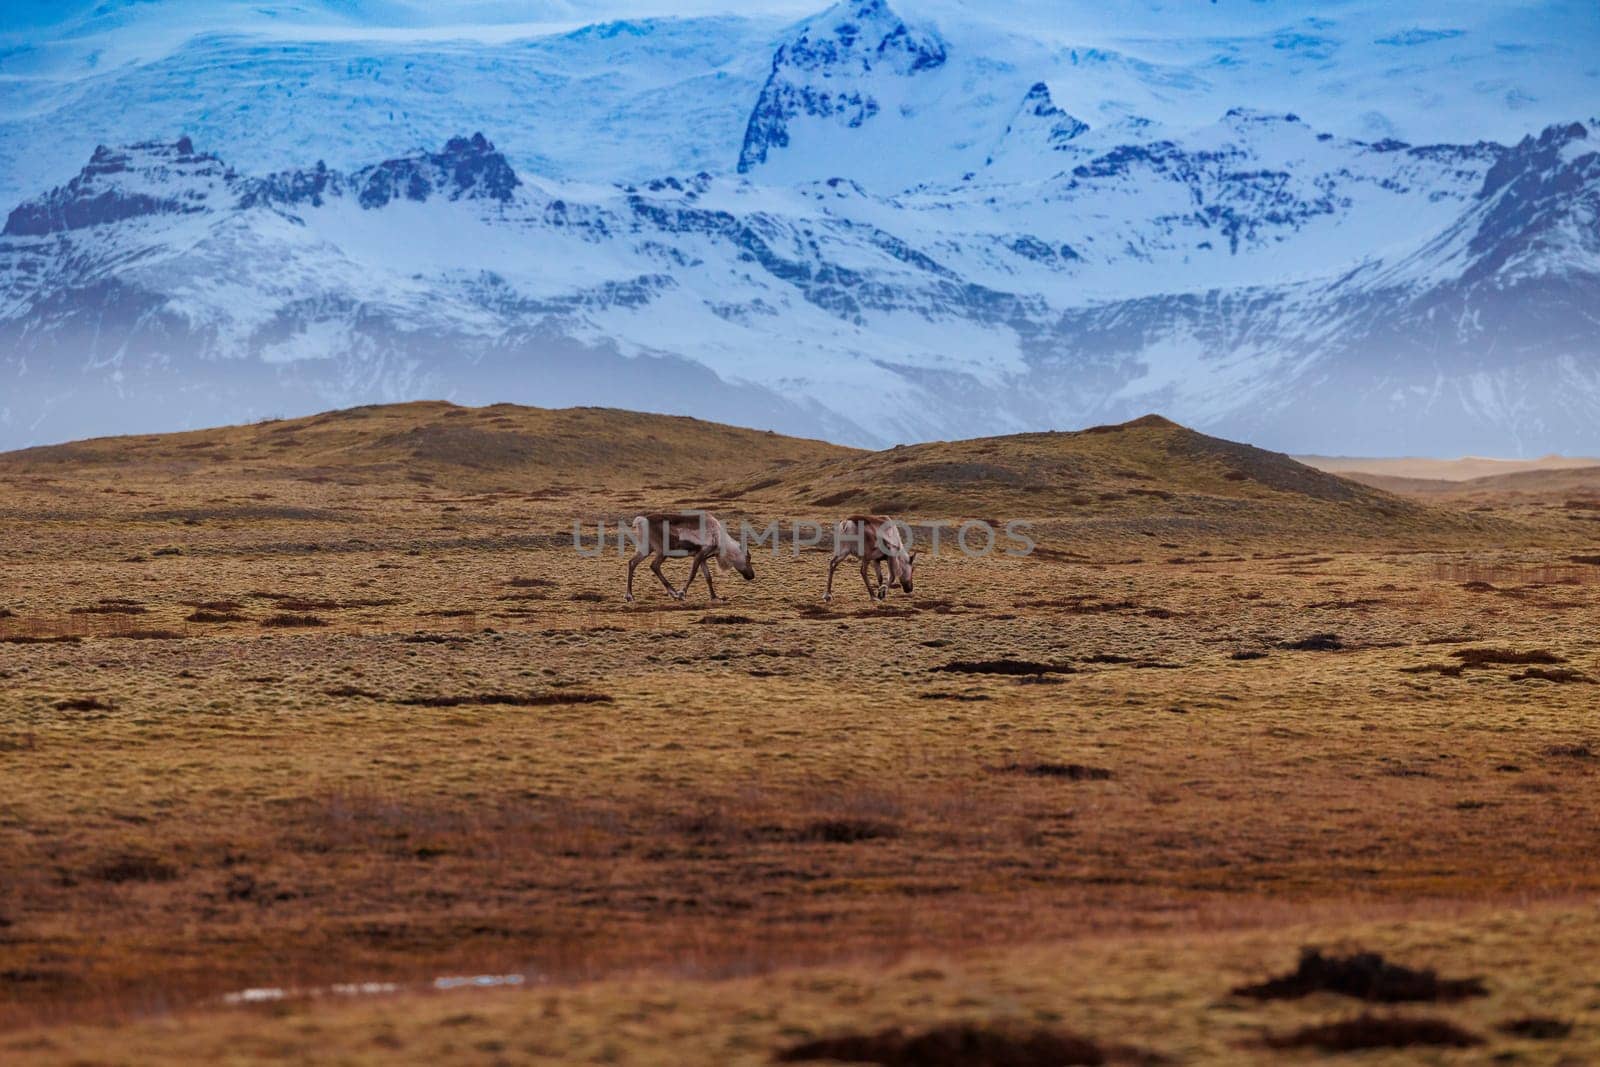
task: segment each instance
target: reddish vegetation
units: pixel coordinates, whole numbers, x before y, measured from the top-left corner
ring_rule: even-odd
[[[1076,764],[1042,763],[1011,763],[999,768],[1003,771],[1022,774],[1034,777],[1067,779],[1073,781],[1096,780],[1109,780],[1112,776],[1112,772],[1105,769]]]
[[[1077,673],[1077,669],[1067,664],[1042,663],[1016,659],[1000,659],[975,661],[953,661],[931,669],[935,671],[968,674],[1021,675],[1066,674]]]
[[[1526,1016],[1505,1021],[1498,1027],[1502,1032],[1518,1037],[1534,1040],[1561,1040],[1572,1034],[1573,1026],[1572,1021],[1545,1016]]]
[[[1283,1034],[1267,1037],[1266,1044],[1277,1049],[1314,1048],[1328,1052],[1343,1052],[1385,1048],[1406,1048],[1424,1046],[1462,1048],[1484,1045],[1482,1038],[1447,1020],[1427,1017],[1363,1015],[1352,1019],[1326,1024],[1308,1026]]]
[[[1108,1053],[1091,1039],[1049,1030],[1029,1030],[1013,1032],[970,1025],[950,1025],[908,1035],[897,1029],[868,1034],[839,1036],[804,1042],[779,1052],[774,1059],[786,1063],[818,1061],[876,1064],[885,1067],[1071,1067],[1075,1065],[1100,1065],[1108,1062]]]

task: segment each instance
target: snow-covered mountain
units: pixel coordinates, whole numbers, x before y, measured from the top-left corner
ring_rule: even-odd
[[[292,46],[240,34],[182,41],[104,77],[151,91],[107,101],[61,70],[79,61],[75,43],[28,88],[0,88],[1,134],[26,136],[31,160],[61,153],[67,114],[133,130],[146,112],[189,132],[181,139],[112,138],[11,210],[0,240],[0,446],[202,424],[427,395],[472,402],[597,403],[678,412],[867,444],[1109,421],[1155,410],[1219,433],[1303,452],[1536,452],[1600,448],[1600,136],[1593,121],[1544,124],[1518,139],[1407,144],[1287,113],[1236,106],[1184,124],[1185,111],[1219,90],[1194,88],[1197,12],[1122,29],[1146,56],[1071,48],[1072,26],[1017,21],[1043,8],[959,3],[850,0],[790,24],[766,16],[613,22],[473,44],[359,38],[320,6]],[[1471,56],[1481,11],[1453,36],[1403,10],[1348,1],[1321,7],[1322,37],[1395,36],[1374,48]],[[1214,54],[1237,57],[1304,20],[1250,9],[1218,15]],[[393,107],[410,108],[407,132],[461,118],[429,138],[439,150],[351,159],[352,150],[384,139]],[[1295,38],[1250,69],[1277,62],[1354,78],[1358,63]],[[1571,11],[1544,5],[1545,34],[1572,33]],[[240,100],[239,63],[262,72],[251,106]],[[23,181],[39,163],[0,159],[1,180]],[[151,86],[199,76],[189,103]],[[1554,84],[1564,45],[1551,44],[1542,86]],[[471,113],[533,116],[527,124],[473,122]],[[94,18],[138,16],[142,6],[100,5]],[[1600,111],[1570,92],[1570,115]],[[365,79],[374,95],[340,104]],[[314,118],[336,120],[319,142]]]

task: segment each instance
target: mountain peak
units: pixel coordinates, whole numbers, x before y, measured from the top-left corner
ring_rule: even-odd
[[[359,191],[359,203],[366,208],[377,208],[399,198],[423,202],[436,193],[443,193],[449,199],[491,199],[503,202],[509,201],[520,180],[507,160],[480,131],[470,137],[456,136],[449,139],[441,152],[389,160],[353,175],[353,180]]]
[[[902,23],[901,18],[885,0],[843,0],[822,12],[817,20],[820,24],[831,27],[834,33],[843,36],[853,36],[858,33],[869,34],[874,28],[890,31]]]
[[[9,214],[3,236],[42,236],[149,215],[198,213],[209,209],[212,194],[232,176],[216,156],[196,153],[190,137],[182,136],[173,142],[147,141],[117,147],[97,146],[88,162],[72,180],[39,198],[21,204]]]
[[[932,31],[915,30],[883,0],[849,0],[826,10],[818,18],[802,27],[798,37],[780,47],[774,58],[773,74],[786,67],[820,73],[825,77],[843,74],[866,74],[881,66],[898,75],[908,75],[942,66],[948,58],[945,43]]]
[[[1048,154],[1066,151],[1071,141],[1089,130],[1089,125],[1056,105],[1048,85],[1043,81],[1033,84],[1023,98],[1016,113],[986,160],[986,167],[1007,163],[1029,169],[1042,165],[1046,175],[1058,172],[1063,166]],[[1041,158],[1041,150],[1047,154]]]
[[[801,28],[796,37],[777,48],[771,71],[749,119],[737,169],[743,174],[768,161],[771,153],[791,146],[791,127],[806,120],[818,120],[823,127],[853,129],[863,127],[883,110],[880,98],[894,80],[911,77],[943,67],[949,58],[945,43],[932,31],[914,30],[882,0],[852,0],[834,6]]]
[[[1088,131],[1089,125],[1056,105],[1048,85],[1043,82],[1037,82],[1030,89],[1024,99],[1017,115],[1007,132],[1031,126],[1042,131],[1046,142],[1051,148],[1059,150],[1065,146],[1066,142]]]

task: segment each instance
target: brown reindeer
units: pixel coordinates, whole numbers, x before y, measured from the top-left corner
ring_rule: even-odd
[[[711,600],[719,601],[712,578],[712,559],[721,567],[734,569],[749,581],[756,577],[745,548],[730,536],[720,522],[708,512],[691,511],[676,513],[656,513],[637,516],[631,524],[636,553],[629,561],[625,601],[634,602],[632,587],[635,568],[646,558],[653,556],[651,568],[671,596],[681,602],[698,572],[703,568]],[[682,589],[675,590],[660,568],[667,555],[693,556],[692,566]]]
[[[835,569],[846,559],[858,556],[861,560],[860,574],[870,598],[886,599],[889,585],[899,584],[906,594],[913,593],[913,576],[916,551],[907,552],[896,520],[883,516],[856,515],[845,519],[835,525],[833,555],[830,563],[824,600],[830,602]],[[882,567],[886,561],[889,568],[889,584],[884,583]],[[876,589],[867,575],[870,567],[878,580]]]

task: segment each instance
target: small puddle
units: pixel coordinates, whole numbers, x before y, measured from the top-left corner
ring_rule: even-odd
[[[223,995],[222,1003],[239,1006],[294,1000],[334,997],[358,997],[388,995],[411,989],[453,990],[457,989],[518,987],[526,983],[528,978],[521,974],[441,976],[428,983],[411,986],[388,982],[337,983],[326,986],[299,988],[269,987],[248,988]]]
[[[526,980],[522,974],[502,975],[456,976],[436,978],[432,984],[433,988],[441,990],[463,988],[486,988],[523,985]]]

